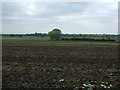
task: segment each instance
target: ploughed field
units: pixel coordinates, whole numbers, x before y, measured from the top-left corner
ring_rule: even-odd
[[[68,41],[50,41],[32,40],[10,39],[3,39],[2,48],[2,87],[5,88],[74,88],[72,89],[87,88],[91,87],[94,88],[116,88],[120,87],[120,67],[118,55],[118,48],[119,50],[117,43],[93,42]]]

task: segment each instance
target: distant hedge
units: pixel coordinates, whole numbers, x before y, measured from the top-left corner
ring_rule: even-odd
[[[116,41],[113,39],[106,39],[102,38],[104,39],[99,39],[87,38],[78,38],[80,37],[76,38],[77,37],[65,38],[65,37],[60,40],[64,40],[77,41]]]

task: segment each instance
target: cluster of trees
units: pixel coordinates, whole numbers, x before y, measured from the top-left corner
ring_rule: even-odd
[[[106,39],[102,38],[100,39],[90,38],[86,38],[82,37],[82,38],[77,37],[73,37],[67,38],[68,37],[64,37],[60,40],[65,40],[78,41],[116,41],[112,39]]]
[[[36,32],[32,34],[27,34],[27,36],[39,36],[44,37],[49,35],[45,33],[36,33]]]
[[[8,36],[13,37],[22,37],[24,35],[18,34],[11,34]]]
[[[27,36],[39,36],[44,37],[49,36],[51,40],[72,40],[79,41],[77,40],[84,41],[116,41],[109,38],[114,37],[120,37],[120,34],[117,35],[113,34],[62,34],[61,30],[59,29],[54,29],[51,31],[47,33],[49,34],[45,33],[38,33],[36,32],[32,34],[2,34],[2,36],[18,37]],[[97,39],[93,37],[103,37],[101,39]],[[104,37],[107,37],[107,39],[104,39]]]
[[[34,33],[32,34],[2,34],[2,36],[3,36],[16,37],[29,36],[38,36],[45,37],[49,35],[45,33]]]
[[[60,40],[62,36],[62,34],[61,30],[57,29],[54,29],[47,34],[49,35],[51,40]]]
[[[92,37],[115,37],[120,36],[120,35],[110,34],[63,34],[63,36],[68,37],[89,37],[87,36]]]

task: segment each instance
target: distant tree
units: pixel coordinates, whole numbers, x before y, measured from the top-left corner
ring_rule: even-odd
[[[57,29],[54,29],[47,34],[49,35],[51,40],[60,40],[62,35],[61,30]]]
[[[16,37],[16,35],[15,34],[11,34],[8,36],[12,37]]]

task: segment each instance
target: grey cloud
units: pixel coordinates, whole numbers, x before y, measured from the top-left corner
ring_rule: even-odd
[[[3,16],[19,17],[21,20],[21,17],[26,17],[30,18],[28,17],[35,18],[48,18],[56,16],[69,14],[70,15],[72,13],[83,12],[86,6],[87,7],[89,5],[89,4],[84,3],[86,4],[71,3],[38,3],[40,4],[36,3],[32,3],[28,4],[28,8],[26,8],[27,6],[27,4],[13,3],[7,3],[9,4],[4,3],[3,6]],[[30,5],[35,7],[34,8],[34,9],[30,11],[29,9]],[[36,13],[32,15],[27,15],[31,12]],[[29,12],[28,14],[26,13]]]
[[[96,27],[97,28],[101,28],[97,30],[96,33],[103,31],[103,33],[111,32],[117,32],[116,25],[117,23],[117,3],[101,3],[79,2],[70,2],[58,3],[52,2],[42,3],[22,3],[18,2],[10,3],[6,2],[2,4],[2,16],[3,16],[2,20],[3,24],[3,32],[7,33],[25,33],[34,32],[35,29],[37,33],[38,32],[48,32],[48,30],[53,28],[56,27],[63,29],[63,32],[66,33],[68,32],[73,33],[78,33],[86,31],[86,33],[88,32],[95,32]],[[111,30],[111,31],[106,31],[103,29],[107,29],[107,28]],[[73,31],[72,31],[75,27],[77,29]],[[113,28],[116,30],[116,31],[112,31]],[[94,28],[94,23],[97,26],[95,27]],[[13,31],[10,31],[11,27]],[[109,28],[110,26],[111,28],[111,29]],[[78,31],[81,30],[83,31]],[[91,27],[91,31],[90,30]]]

